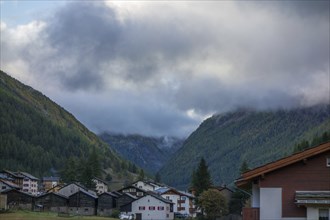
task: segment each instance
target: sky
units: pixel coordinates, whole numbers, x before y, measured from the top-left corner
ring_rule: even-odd
[[[0,65],[2,70],[24,83],[40,91],[73,114],[80,121],[97,134],[106,131],[115,133],[186,137],[197,128],[202,121],[214,114],[223,113],[239,108],[270,109],[301,107],[330,102],[329,45],[329,1],[101,1],[40,1],[1,0]]]

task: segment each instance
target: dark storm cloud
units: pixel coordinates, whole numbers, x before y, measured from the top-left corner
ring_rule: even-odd
[[[104,81],[104,77],[111,76],[115,76],[138,83],[147,79],[158,73],[158,70],[164,66],[174,64],[176,60],[189,54],[194,47],[195,39],[187,33],[179,29],[179,24],[173,23],[158,24],[150,21],[139,22],[129,19],[124,22],[120,21],[115,9],[106,6],[102,3],[81,2],[77,3],[74,2],[67,5],[57,12],[50,20],[44,32],[47,41],[54,50],[58,51],[45,62],[46,63],[53,61],[60,64],[70,60],[71,63],[64,67],[70,70],[65,73],[57,68],[47,70],[59,75],[63,84],[69,89],[86,89],[90,88],[101,89]],[[120,61],[120,66],[119,70],[112,62]],[[101,70],[104,65],[108,66],[106,72]]]
[[[66,4],[46,20],[45,26],[35,24],[16,30],[17,39],[13,40],[12,31],[5,31],[1,42],[6,51],[1,59],[7,65],[23,70],[36,79],[38,88],[54,86],[47,94],[73,113],[90,128],[98,132],[106,130],[128,133],[140,133],[150,135],[188,135],[204,117],[217,112],[223,112],[241,107],[265,109],[272,108],[285,108],[329,102],[329,1],[267,1],[171,2],[125,2],[123,7],[111,7],[102,2],[80,1]],[[141,4],[139,8],[129,8],[129,4]],[[28,33],[33,34],[32,41],[25,37]]]

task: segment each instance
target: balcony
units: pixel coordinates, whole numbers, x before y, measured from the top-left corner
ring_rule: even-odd
[[[260,220],[260,216],[259,212],[260,214],[259,208],[243,208],[243,219],[241,220]]]
[[[185,200],[177,200],[177,203],[180,204],[185,203]]]

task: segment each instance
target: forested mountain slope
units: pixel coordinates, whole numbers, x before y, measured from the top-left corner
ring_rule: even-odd
[[[110,144],[110,146],[114,149],[124,158],[131,161],[138,166],[142,168],[151,174],[155,174],[172,156],[183,144],[183,140],[178,138],[170,137],[148,137],[140,135],[128,135],[116,134],[104,133],[99,136],[102,140]]]
[[[160,172],[165,183],[181,188],[185,188],[189,186],[193,169],[195,169],[200,158],[204,157],[208,165],[215,184],[231,184],[239,175],[239,169],[243,161],[246,160],[250,168],[252,168],[277,159],[292,153],[294,145],[303,139],[311,139],[316,135],[320,135],[324,132],[330,130],[330,105],[318,105],[318,106],[288,110],[266,111],[256,111],[243,109],[224,114],[215,115],[205,120],[196,131],[191,134],[185,142],[183,146],[175,155],[172,159],[167,162]]]
[[[122,167],[126,162],[109,149],[108,145],[101,141],[96,135],[91,132],[72,115],[64,109],[39,92],[30,87],[23,84],[9,76],[0,70],[0,169],[20,170],[29,172],[34,175],[41,177],[43,175],[52,175],[63,168],[68,158],[88,158],[94,147],[101,163],[101,168],[114,176],[119,176],[124,173],[127,178],[132,177]]]

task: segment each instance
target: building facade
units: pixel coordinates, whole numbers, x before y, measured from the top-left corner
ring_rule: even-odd
[[[126,205],[121,207],[121,211],[125,212],[129,215],[131,215],[137,220],[174,220],[173,203],[159,196],[153,195],[146,195]]]
[[[236,185],[241,188],[248,187],[252,187],[252,197],[251,208],[247,208],[243,210],[243,220],[266,220],[270,219],[285,220],[329,220],[330,212],[330,142],[318,146],[265,165],[244,173],[241,178],[236,181]]]

